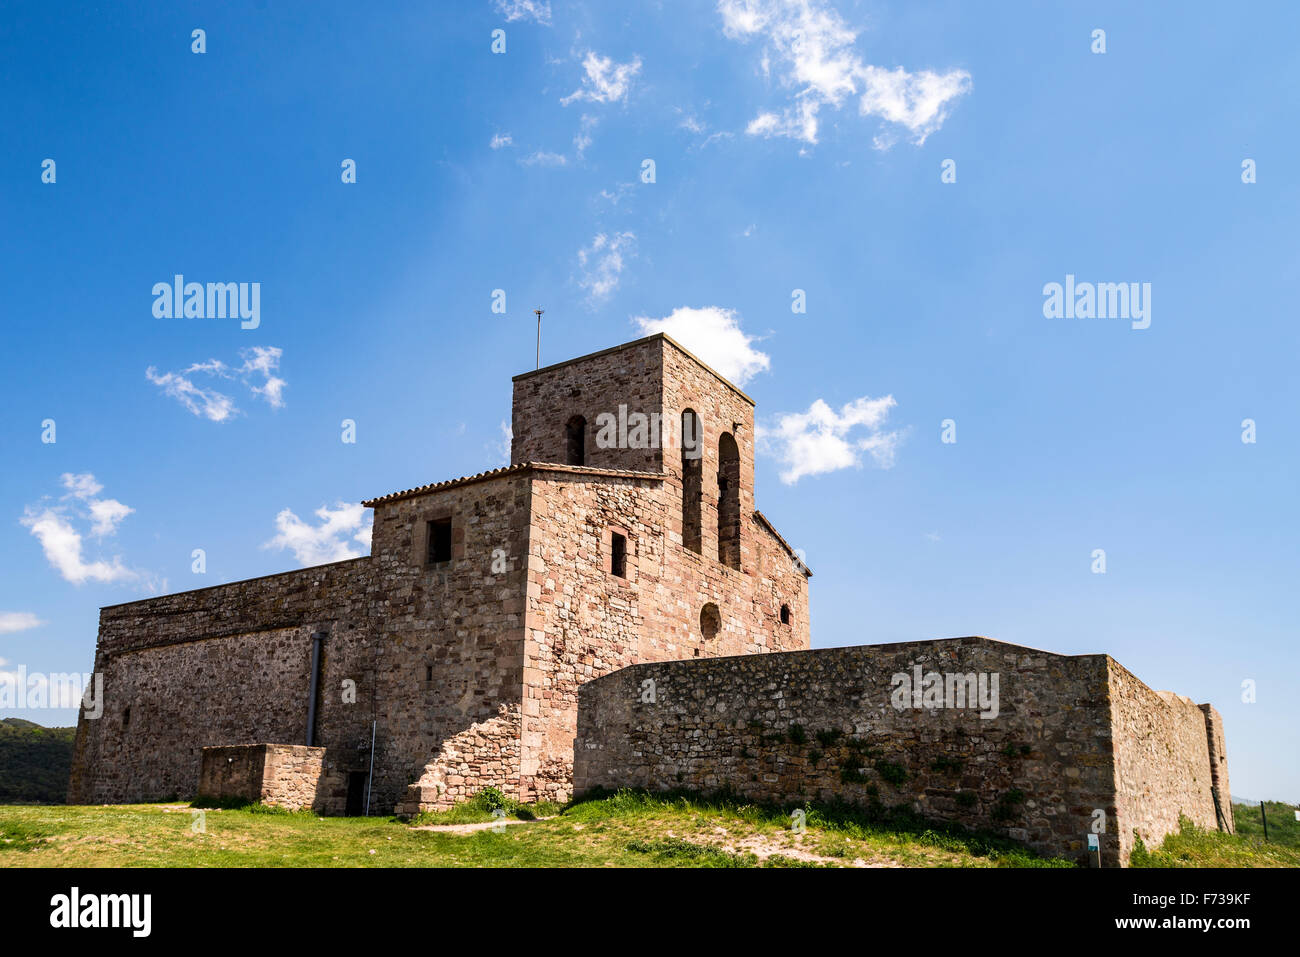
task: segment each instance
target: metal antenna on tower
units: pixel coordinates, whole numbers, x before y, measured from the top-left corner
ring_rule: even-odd
[[[535,368],[540,368],[540,341],[542,317],[544,309],[535,309],[534,311],[537,317],[537,341],[536,364]]]

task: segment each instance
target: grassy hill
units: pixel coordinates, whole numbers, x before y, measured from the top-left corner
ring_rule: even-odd
[[[320,818],[308,812],[291,813],[258,805],[202,808],[187,803],[86,807],[0,807],[0,866],[150,867],[155,866],[385,867],[476,866],[527,867],[1070,867],[1069,862],[1044,858],[1004,838],[952,829],[900,812],[808,805],[802,832],[795,830],[789,811],[687,794],[660,796],[625,791],[564,806],[522,806],[489,792],[448,812],[422,815],[410,823],[391,818]],[[1300,866],[1300,850],[1189,827],[1138,859],[1139,866]]]
[[[63,803],[66,799],[73,750],[74,728],[49,728],[18,718],[0,719],[0,804],[36,804]]]
[[[1268,842],[1285,847],[1300,849],[1300,822],[1296,818],[1297,805],[1265,800],[1263,806],[1267,818]],[[1233,804],[1235,830],[1239,835],[1261,843],[1264,838],[1264,828],[1259,805]]]

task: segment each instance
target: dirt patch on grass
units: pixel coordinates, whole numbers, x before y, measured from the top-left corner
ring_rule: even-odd
[[[461,824],[433,825],[426,825],[412,826],[410,830],[423,831],[429,831],[454,834],[468,834],[480,831],[503,827],[503,825],[516,825],[536,823],[553,819],[548,817],[525,821],[517,819],[505,818],[491,821]]]

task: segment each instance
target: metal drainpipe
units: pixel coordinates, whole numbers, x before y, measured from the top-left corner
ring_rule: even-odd
[[[306,743],[308,747],[315,746],[316,706],[319,686],[321,646],[323,641],[327,636],[327,632],[319,631],[312,634],[311,673],[307,723]]]

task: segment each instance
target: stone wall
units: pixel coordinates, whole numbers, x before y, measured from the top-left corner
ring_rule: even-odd
[[[340,754],[325,748],[297,745],[255,744],[203,748],[198,795],[208,799],[235,799],[279,806],[291,810],[311,809],[321,814],[340,815],[346,812],[349,772],[365,766],[362,756],[352,752]]]
[[[375,646],[370,627],[371,585],[366,558],[103,608],[94,670],[104,676],[104,711],[99,719],[79,719],[69,793],[71,803],[117,803],[193,796],[198,786],[202,748],[240,742],[273,741],[305,743],[310,683],[311,633],[322,629],[329,633],[322,650],[317,732],[319,740],[351,748],[369,740]],[[358,680],[360,708],[343,704],[337,690],[345,678]]]
[[[524,621],[524,587],[530,490],[528,471],[516,471],[455,483],[399,499],[376,501],[372,553],[381,594],[375,613],[384,654],[379,676],[377,713],[382,735],[375,759],[385,796],[398,792],[397,806],[404,812],[447,806],[489,785],[513,794],[518,788]],[[449,562],[431,565],[427,561],[427,522],[445,517],[452,520],[452,556]]]
[[[1205,828],[1218,828],[1211,788],[1213,784],[1205,713],[1190,699],[1173,693],[1153,691],[1116,662],[1111,661],[1110,690],[1114,728],[1117,819],[1122,858],[1127,861],[1138,834],[1148,847],[1156,846],[1166,834],[1178,831],[1180,815]]]
[[[1124,864],[1132,845],[1120,838],[1134,826],[1147,827],[1155,840],[1160,825],[1149,806],[1162,794],[1116,793],[1116,737],[1149,711],[1154,742],[1188,753],[1197,745],[1189,723],[1157,728],[1171,710],[1153,691],[1125,686],[1124,717],[1112,725],[1112,661],[1104,655],[1061,656],[980,638],[961,639],[633,665],[580,688],[574,778],[576,792],[628,786],[653,789],[731,790],[746,799],[800,805],[804,800],[905,805],[928,817],[994,830],[1048,854],[1086,860],[1087,836],[1100,816],[1106,823],[1100,842],[1105,866]],[[925,673],[998,676],[997,716],[983,719],[977,707],[913,707],[895,708],[895,674],[915,675],[917,665]],[[1183,783],[1189,796],[1208,782],[1208,761],[1204,773]],[[1125,758],[1136,753],[1121,745]]]
[[[523,800],[569,796],[580,684],[634,662],[808,648],[809,640],[807,570],[753,506],[753,401],[661,334],[515,379],[513,466],[386,495],[364,503],[375,510],[370,557],[102,609],[95,668],[105,676],[105,716],[80,720],[69,800],[82,803],[193,796],[198,785],[202,748],[256,742],[306,743],[312,633],[325,630],[314,743],[333,750],[368,748],[374,728],[374,806],[409,812],[447,806],[491,785]],[[683,469],[676,431],[685,408],[695,409],[702,426],[703,455],[696,491],[702,527],[696,550],[682,543]],[[719,444],[732,435],[739,453],[730,512],[739,519],[739,569],[718,561]],[[595,447],[599,415],[624,411],[663,414],[661,441],[644,449]],[[572,414],[588,419],[587,466],[567,466],[564,425]],[[431,558],[429,523],[450,520],[450,555]],[[627,542],[626,575],[612,574],[613,535]]]
[[[807,582],[767,530],[753,520],[750,533],[768,540],[766,550],[750,549],[751,559],[770,563],[737,572],[683,548],[680,538],[670,535],[670,516],[680,507],[677,489],[655,476],[595,479],[578,473],[541,472],[534,475],[529,543],[528,627],[524,670],[523,789],[525,799],[567,799],[571,794],[574,735],[576,731],[579,687],[585,682],[636,662],[733,655],[808,647]],[[624,535],[627,543],[626,577],[612,574],[610,549],[613,532]],[[701,611],[710,602],[720,609],[721,630],[710,638],[701,633]],[[801,612],[788,625],[780,621],[780,598]]]
[[[519,375],[513,378],[511,464],[531,462],[568,464],[565,425],[574,415],[582,415],[587,421],[585,466],[659,473],[662,468],[662,449],[658,448],[597,448],[597,417],[603,412],[618,414],[620,403],[632,411],[647,413],[662,411],[664,337],[655,336]]]

